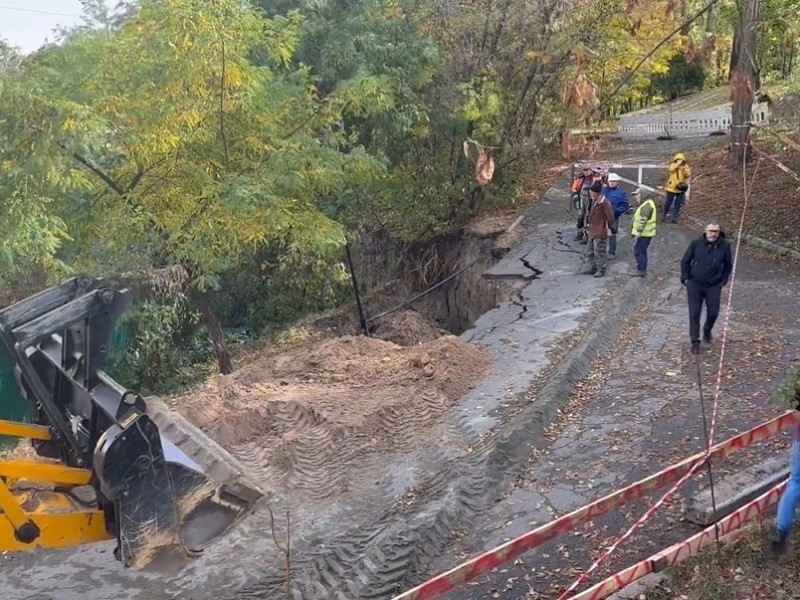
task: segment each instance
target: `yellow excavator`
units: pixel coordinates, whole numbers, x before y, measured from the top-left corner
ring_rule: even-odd
[[[17,451],[0,458],[0,552],[61,548],[116,539],[115,557],[127,568],[138,570],[178,570],[249,515],[264,493],[232,456],[166,405],[123,388],[103,370],[115,323],[132,302],[129,289],[117,289],[101,280],[80,275],[0,310],[0,336],[15,360],[18,385],[31,406],[30,422],[0,421],[0,435],[30,440],[36,460],[23,460]]]

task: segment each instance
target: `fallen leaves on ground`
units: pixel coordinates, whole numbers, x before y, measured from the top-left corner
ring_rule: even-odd
[[[800,251],[800,232],[793,217],[800,208],[799,180],[783,171],[774,161],[778,161],[796,174],[800,173],[800,150],[767,133],[754,135],[754,150],[753,158],[744,171],[727,169],[727,143],[689,153],[688,158],[693,170],[693,180],[690,198],[685,207],[684,214],[701,220],[720,219],[730,238],[734,237],[741,221],[745,195],[745,181],[749,190],[744,231],[773,243]],[[797,141],[797,134],[783,133],[785,137]]]
[[[769,531],[769,522],[759,521],[750,526],[736,544],[724,545],[718,555],[715,546],[710,546],[698,555],[673,568],[667,569],[663,582],[645,593],[647,600],[670,600],[674,599],[689,600],[775,600],[800,598],[800,554],[790,548],[786,556],[779,559],[772,558],[767,552]],[[795,547],[800,540],[800,536],[795,535],[793,543]]]

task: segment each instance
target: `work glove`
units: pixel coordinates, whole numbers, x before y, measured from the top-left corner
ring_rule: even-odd
[[[640,237],[638,234],[637,235],[633,235],[632,240],[634,244],[637,242]]]

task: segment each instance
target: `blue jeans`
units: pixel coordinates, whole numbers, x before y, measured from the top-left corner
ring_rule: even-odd
[[[791,472],[784,492],[779,502],[776,520],[776,528],[781,535],[787,536],[791,531],[794,522],[796,510],[800,502],[800,442],[795,442],[793,446],[791,460]]]
[[[608,255],[615,255],[617,250],[617,234],[619,222],[619,216],[615,216],[614,223],[611,234],[608,239]]]
[[[647,270],[648,260],[647,252],[652,239],[651,237],[639,237],[634,244],[634,254],[638,271],[642,271],[643,272]]]
[[[677,193],[667,192],[666,197],[663,214],[665,218],[669,213],[674,202],[673,214],[672,221],[676,221],[679,219],[681,211],[685,198],[685,193]]]

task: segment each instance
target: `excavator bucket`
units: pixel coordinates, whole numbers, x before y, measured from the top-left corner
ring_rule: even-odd
[[[37,453],[89,471],[98,509],[104,512],[108,533],[117,539],[116,557],[129,569],[175,571],[251,513],[264,494],[235,459],[201,431],[157,399],[147,399],[122,387],[101,369],[107,356],[114,323],[131,304],[130,291],[107,288],[103,281],[78,276],[0,311],[0,334],[18,364],[17,375],[22,392],[32,405],[31,422],[49,427],[51,439],[32,442]]]

